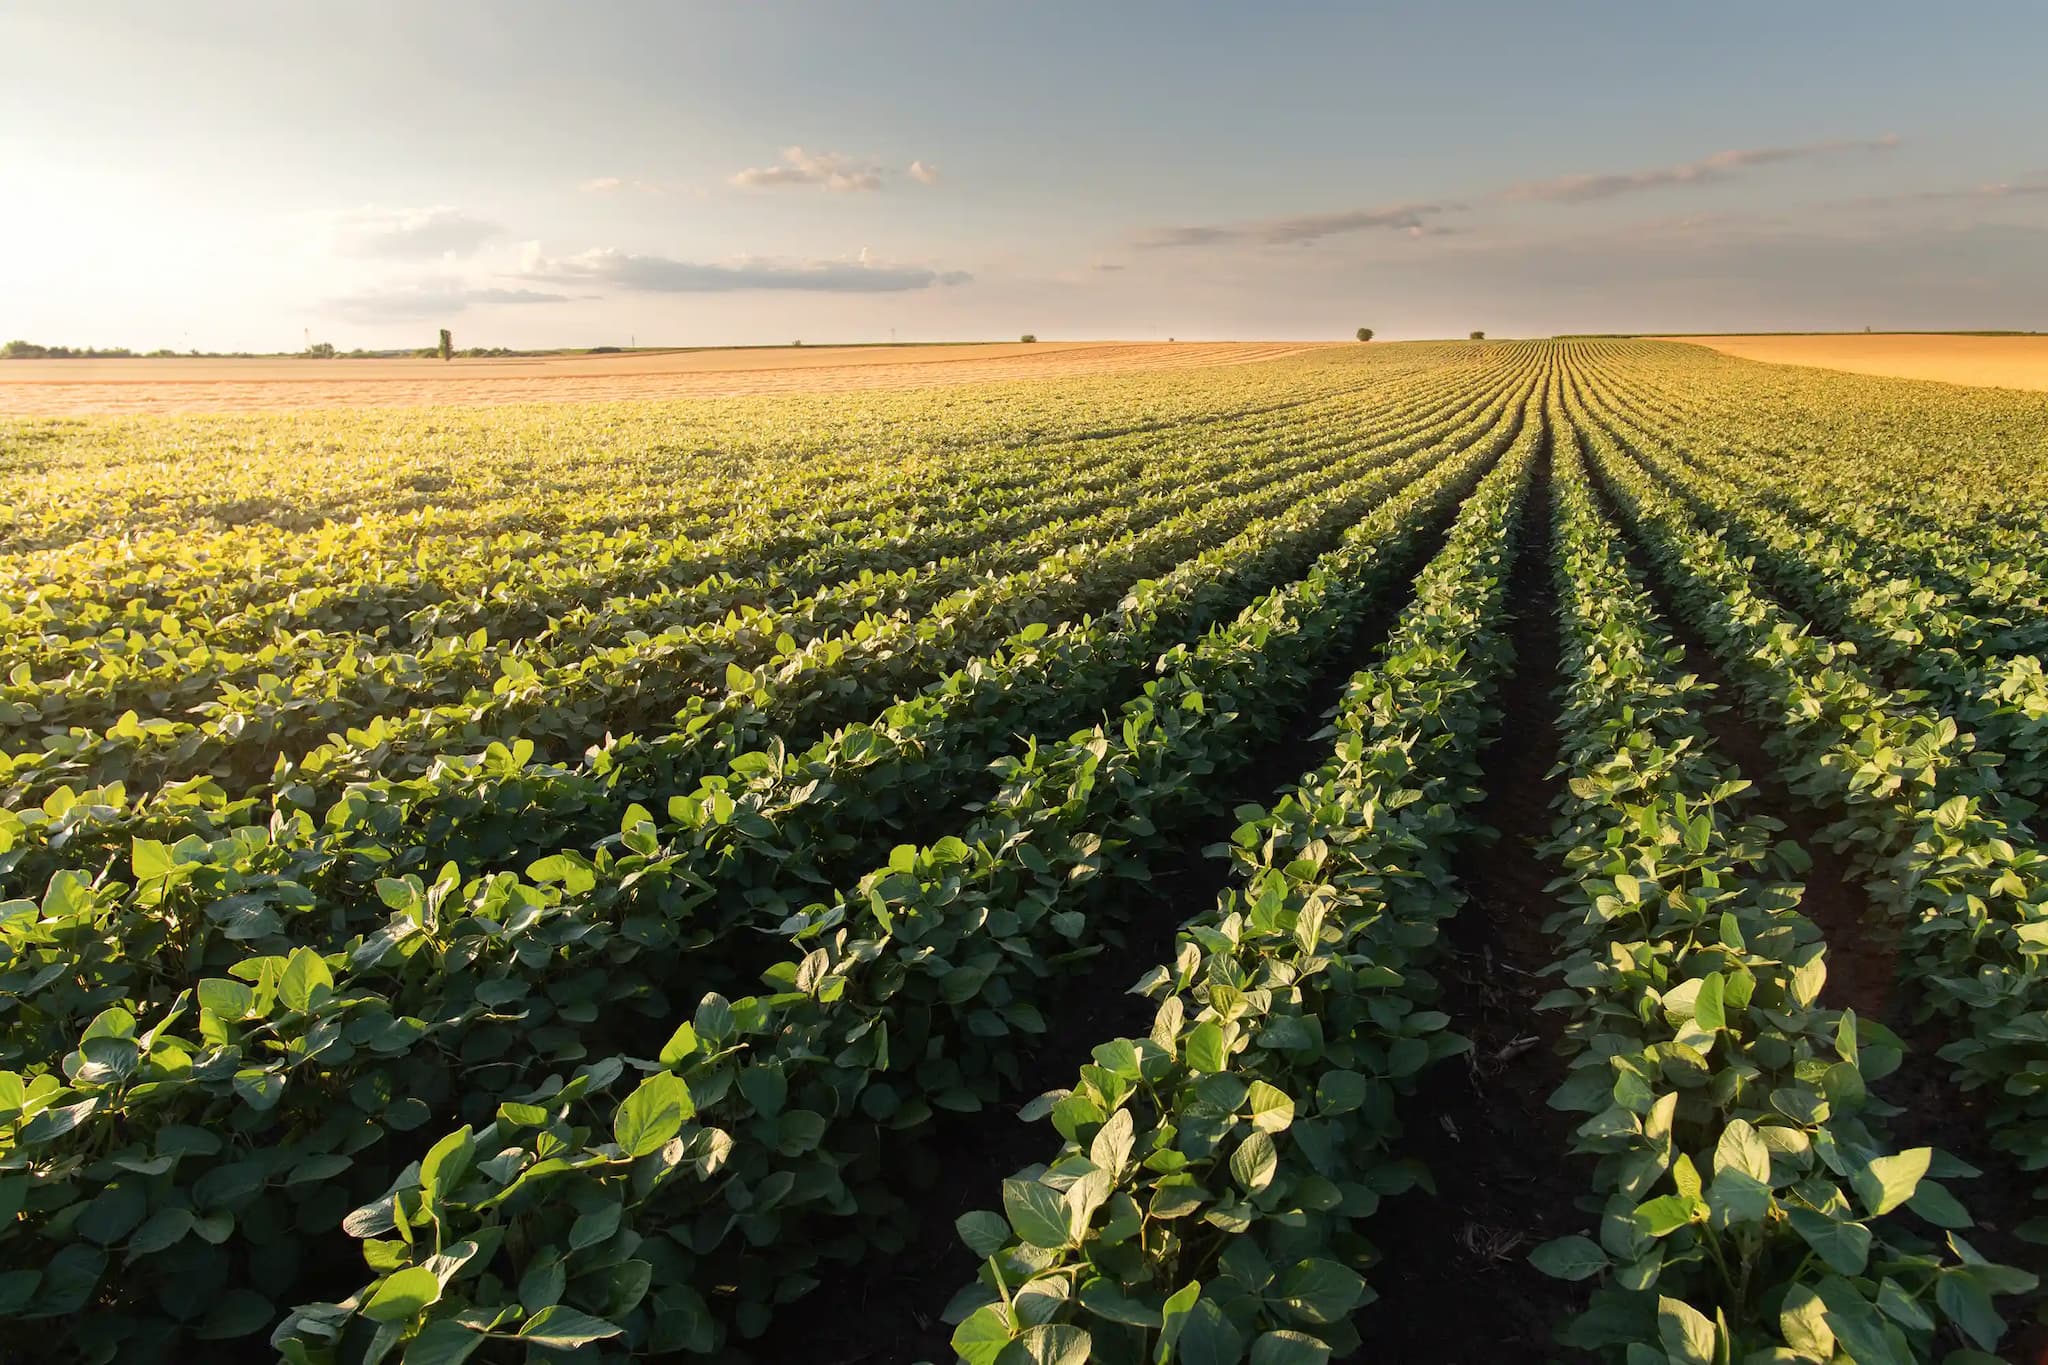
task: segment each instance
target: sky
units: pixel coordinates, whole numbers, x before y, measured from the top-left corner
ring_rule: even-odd
[[[444,325],[462,346],[684,345],[1002,338],[1275,338],[1519,335],[1580,331],[2048,328],[2048,6],[2037,3],[1462,3],[827,3],[266,3],[10,0],[0,11],[0,336],[69,345],[276,350],[429,345]]]

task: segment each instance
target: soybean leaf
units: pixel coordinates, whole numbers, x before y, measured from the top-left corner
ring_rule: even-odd
[[[519,1339],[529,1344],[558,1349],[573,1349],[595,1341],[621,1335],[624,1331],[620,1326],[580,1311],[556,1305],[543,1310],[525,1323],[518,1332]]]
[[[441,1294],[441,1286],[435,1275],[424,1267],[412,1266],[395,1272],[383,1280],[364,1303],[361,1312],[367,1317],[379,1322],[400,1323],[408,1321],[422,1310],[438,1301]]]
[[[1580,1235],[1570,1235],[1544,1243],[1531,1252],[1529,1259],[1541,1273],[1570,1282],[1586,1279],[1607,1268],[1612,1263],[1607,1254],[1590,1239]]]
[[[627,1157],[638,1158],[655,1153],[679,1134],[685,1121],[695,1114],[687,1086],[681,1077],[673,1072],[661,1071],[648,1076],[620,1105],[614,1120],[614,1139]]]
[[[1067,1245],[1069,1238],[1069,1212],[1062,1193],[1038,1181],[1012,1178],[1003,1182],[1004,1208],[1010,1224],[1020,1239],[1031,1245],[1050,1250],[1057,1250]]]

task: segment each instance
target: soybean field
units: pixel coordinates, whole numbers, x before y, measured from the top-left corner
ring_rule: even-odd
[[[1230,366],[868,391],[609,403],[0,420],[0,1358],[30,1362],[964,1361],[971,1365],[1312,1365],[1325,1361],[1882,1365],[2040,1359],[2048,1146],[2048,396],[1771,366],[1668,341],[1566,341],[1339,346]]]

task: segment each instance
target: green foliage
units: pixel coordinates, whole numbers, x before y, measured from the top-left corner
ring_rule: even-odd
[[[964,1216],[955,1344],[965,1360],[1319,1362],[1355,1346],[1377,1201],[1428,1181],[1393,1151],[1417,1075],[1464,1047],[1428,973],[1493,727],[1518,512],[1545,436],[1558,443],[1555,512],[1567,661],[1557,992],[1588,1180],[1605,1212],[1534,1257],[1593,1301],[1567,1340],[1579,1352],[1637,1360],[1930,1358],[1935,1342],[1996,1350],[2000,1297],[2030,1282],[1970,1246],[1969,1169],[1947,1153],[1886,1143],[1882,1083],[1901,1046],[1880,1024],[1823,1006],[1827,949],[1798,908],[1801,861],[1704,738],[1705,693],[1673,653],[1597,506],[1600,489],[1724,666],[1798,792],[1840,817],[1833,834],[1902,927],[1920,1004],[1949,1029],[1942,1056],[2023,1165],[2048,1154],[2037,972],[2041,920],[2039,476],[1996,451],[2035,429],[1985,398],[1839,406],[1863,381],[1799,379],[1745,400],[1720,363],[1666,347],[1369,347],[1211,373],[954,393],[460,413],[7,424],[0,452],[24,477],[0,520],[0,733],[0,1315],[26,1359],[173,1360],[275,1352],[303,1364],[730,1355],[829,1275],[899,1248],[916,1211],[882,1172],[919,1160],[946,1115],[1002,1115],[1072,966],[1122,948],[1134,889],[1199,833],[1230,830],[1231,886],[1141,982],[1153,1027],[1091,1048],[1072,1085],[1035,1103],[1059,1144]],[[1361,621],[1403,603],[1399,626],[1330,717],[1328,759],[1268,809],[1220,810],[1221,780],[1312,705],[1311,679],[1362,645]],[[1920,499],[1899,431],[1937,437],[1971,480]],[[1411,590],[1395,578],[1458,510],[1454,530]],[[1774,423],[1820,447],[1853,420],[1853,453],[1789,451]]]
[[[1573,430],[1559,457],[1554,521],[1557,579],[1565,644],[1565,785],[1551,854],[1566,866],[1565,909],[1549,925],[1568,950],[1552,969],[1563,983],[1542,1004],[1565,1012],[1572,1070],[1551,1105],[1581,1115],[1576,1149],[1600,1157],[1595,1184],[1606,1201],[1596,1240],[1576,1233],[1535,1249],[1534,1263],[1561,1280],[1602,1280],[1566,1344],[1629,1360],[1653,1334],[1672,1359],[1832,1359],[1838,1335],[1863,1359],[1927,1359],[1941,1320],[1990,1350],[2000,1332],[1951,1313],[1941,1286],[1980,1258],[1951,1230],[1947,1257],[1893,1213],[1907,1206],[1944,1229],[1968,1227],[1969,1218],[1929,1175],[1972,1176],[1970,1167],[1924,1147],[1891,1154],[1865,1119],[1870,1085],[1898,1064],[1902,1047],[1888,1031],[1818,1003],[1826,975],[1826,945],[1803,914],[1771,821],[1744,811],[1749,785],[1714,753],[1700,718],[1708,695],[1662,631],[1593,499]],[[1996,1266],[1988,1274],[2006,1291],[2030,1286],[2033,1277]]]
[[[1056,1159],[1003,1183],[1003,1214],[971,1214],[960,1234],[983,1268],[949,1308],[955,1349],[966,1362],[1005,1359],[1051,1324],[1064,1329],[1074,1361],[1147,1361],[1168,1350],[1212,1361],[1319,1361],[1358,1345],[1347,1318],[1371,1297],[1360,1272],[1370,1255],[1352,1225],[1420,1177],[1394,1153],[1397,1102],[1427,1065],[1467,1047],[1429,1003],[1435,985],[1424,969],[1441,920],[1459,907],[1447,858],[1475,797],[1476,752],[1507,651],[1499,626],[1512,541],[1498,533],[1525,494],[1539,427],[1531,420],[1514,449],[1467,502],[1445,548],[1424,572],[1379,665],[1353,678],[1335,714],[1333,757],[1270,811],[1246,810],[1230,847],[1240,884],[1182,930],[1172,962],[1153,968],[1134,989],[1159,1002],[1150,1034],[1098,1045],[1075,1085],[1034,1103],[1065,1140]]]

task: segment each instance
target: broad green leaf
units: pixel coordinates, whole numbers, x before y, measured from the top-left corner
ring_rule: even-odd
[[[621,1103],[614,1120],[614,1139],[627,1157],[637,1158],[657,1152],[668,1142],[680,1134],[683,1125],[695,1112],[687,1086],[681,1077],[673,1072],[663,1071],[651,1074]]]
[[[1538,1270],[1551,1277],[1571,1281],[1587,1279],[1607,1268],[1611,1263],[1610,1257],[1595,1243],[1582,1235],[1572,1235],[1545,1242],[1530,1253],[1529,1260]]]
[[[1986,1351],[1994,1351],[2005,1330],[2005,1323],[1994,1307],[1991,1294],[1979,1280],[1974,1267],[1953,1267],[1940,1270],[1936,1283],[1936,1302],[1948,1319],[1966,1334],[1975,1345]]]
[[[1875,1158],[1862,1169],[1852,1174],[1851,1181],[1859,1199],[1871,1216],[1882,1216],[1912,1198],[1920,1180],[1927,1173],[1932,1157],[1932,1149],[1919,1146],[1891,1156]]]
[[[621,1335],[624,1329],[615,1324],[580,1311],[557,1305],[545,1309],[527,1321],[519,1330],[519,1339],[529,1344],[559,1349],[572,1349],[600,1340]]]
[[[486,1339],[482,1334],[451,1319],[444,1318],[428,1323],[405,1349],[401,1365],[459,1365],[481,1346]]]
[[[1091,1344],[1090,1335],[1082,1328],[1066,1324],[1044,1324],[1028,1328],[998,1356],[999,1365],[1081,1365],[1089,1359]]]
[[[1098,1130],[1090,1145],[1089,1156],[1091,1162],[1114,1177],[1119,1176],[1130,1159],[1134,1142],[1134,1122],[1129,1109],[1118,1109]]]
[[[248,985],[226,978],[205,978],[198,983],[197,998],[201,1007],[225,1021],[233,1022],[245,1019],[254,1008],[255,992]]]
[[[1835,1218],[1811,1209],[1794,1207],[1788,1210],[1788,1219],[1795,1231],[1830,1268],[1844,1275],[1861,1275],[1867,1262],[1871,1243],[1871,1231],[1859,1223]]]
[[[964,1245],[978,1257],[984,1259],[1001,1250],[1010,1240],[1010,1226],[1000,1215],[978,1209],[961,1215],[955,1221],[956,1230]]]
[[[1660,1295],[1658,1302],[1657,1322],[1660,1342],[1674,1365],[1715,1365],[1717,1358],[1717,1333],[1713,1321],[1684,1301]]]
[[[1079,1294],[1079,1301],[1083,1308],[1106,1320],[1140,1327],[1157,1328],[1164,1322],[1161,1312],[1142,1301],[1127,1295],[1119,1285],[1108,1277],[1098,1277],[1085,1283]]]
[[[1767,1185],[1771,1179],[1769,1149],[1752,1125],[1740,1118],[1729,1120],[1717,1144],[1713,1163],[1716,1175],[1726,1170],[1740,1171],[1755,1181]]]
[[[1205,1021],[1188,1032],[1183,1047],[1183,1055],[1190,1070],[1201,1072],[1219,1072],[1225,1069],[1227,1059],[1224,1047],[1223,1029],[1213,1021]]]
[[[977,1309],[957,1326],[951,1338],[952,1349],[966,1365],[993,1365],[1014,1336],[1006,1312],[1000,1304],[990,1304]]]
[[[333,980],[331,971],[319,953],[310,948],[299,948],[292,951],[278,985],[278,998],[290,1009],[302,1012],[310,1010],[323,991],[331,991]]]
[[[1154,1365],[1169,1365],[1178,1341],[1188,1322],[1192,1308],[1199,1301],[1200,1281],[1190,1281],[1165,1299],[1162,1309],[1162,1326],[1154,1356]]]
[[[1265,1332],[1253,1342],[1249,1365],[1326,1365],[1331,1355],[1331,1348],[1316,1338],[1300,1332],[1284,1330]]]
[[[1346,1070],[1335,1070],[1324,1074],[1317,1087],[1317,1112],[1323,1115],[1335,1115],[1354,1111],[1362,1105],[1368,1093],[1371,1082],[1363,1074]]]
[[[469,1172],[475,1148],[471,1127],[465,1125],[439,1140],[421,1161],[419,1181],[423,1197],[430,1203],[437,1202],[459,1185]]]
[[[131,840],[131,869],[136,881],[143,882],[168,875],[176,866],[175,857],[171,849],[160,841],[138,837]]]
[[[1012,1178],[1003,1182],[1004,1208],[1010,1224],[1020,1239],[1028,1244],[1050,1250],[1062,1249],[1069,1241],[1068,1209],[1062,1193],[1038,1181]]]
[[[1725,979],[1718,971],[1703,978],[1694,1004],[1693,1020],[1699,1028],[1707,1030],[1722,1030],[1728,1026],[1724,1003]]]
[[[1812,1289],[1802,1284],[1795,1284],[1788,1289],[1779,1316],[1779,1330],[1788,1345],[1815,1361],[1826,1362],[1834,1358],[1835,1334],[1826,1324],[1824,1303]]]
[[[437,1277],[425,1267],[413,1266],[398,1271],[385,1278],[371,1293],[361,1309],[363,1315],[378,1322],[405,1323],[440,1299],[442,1289]]]
[[[1706,1211],[1702,1201],[1683,1195],[1667,1195],[1650,1200],[1637,1206],[1634,1215],[1638,1224],[1650,1237],[1663,1237],[1693,1221]]]
[[[1318,1258],[1300,1260],[1282,1274],[1269,1293],[1296,1317],[1314,1324],[1332,1324],[1340,1321],[1364,1300],[1366,1288],[1364,1280],[1356,1273],[1334,1261]]]
[[[1256,1193],[1270,1184],[1276,1172],[1278,1163],[1275,1145],[1270,1135],[1263,1131],[1253,1130],[1239,1145],[1230,1160],[1230,1169],[1233,1177],[1247,1192]]]
[[[1239,1365],[1245,1348],[1244,1337],[1218,1305],[1205,1299],[1196,1302],[1188,1312],[1177,1344],[1177,1359],[1181,1365]]]
[[[1282,1132],[1292,1124],[1295,1114],[1295,1104],[1293,1098],[1278,1088],[1262,1080],[1253,1080],[1248,1093],[1250,1112],[1254,1126],[1269,1133]]]

